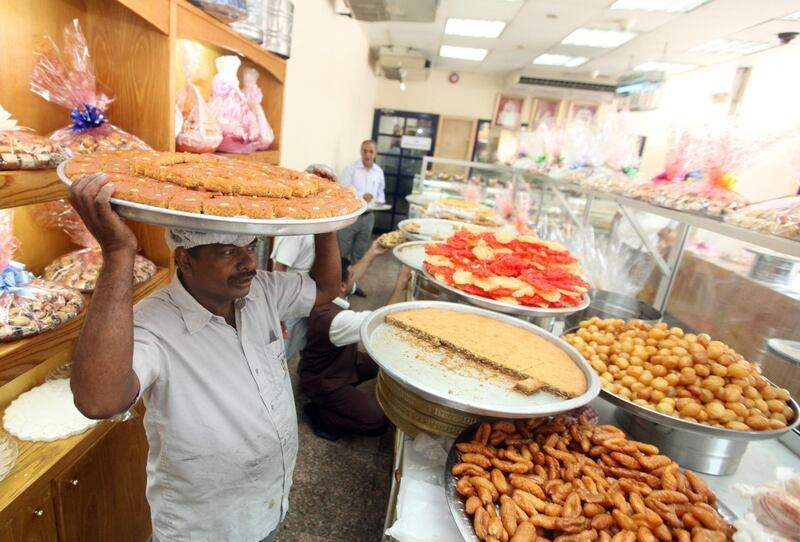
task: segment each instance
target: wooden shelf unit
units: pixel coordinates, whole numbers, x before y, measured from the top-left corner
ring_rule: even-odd
[[[110,123],[137,136],[157,150],[175,150],[175,93],[185,84],[180,61],[180,40],[188,39],[200,43],[203,74],[197,84],[208,98],[217,55],[239,54],[243,65],[258,70],[264,110],[276,136],[272,149],[251,154],[230,156],[279,164],[286,61],[256,45],[185,0],[0,0],[5,25],[0,35],[0,77],[3,82],[2,105],[22,124],[44,135],[70,124],[69,110],[46,101],[29,90],[29,77],[38,57],[33,53],[44,34],[60,43],[64,29],[78,18],[88,43],[97,81],[115,97],[107,112]],[[4,541],[53,540],[72,542],[78,532],[83,540],[105,540],[112,536],[122,542],[145,542],[149,537],[148,513],[144,492],[146,444],[141,419],[121,424],[103,422],[83,434],[51,443],[19,442],[19,458],[13,470],[0,484],[0,539]],[[76,248],[61,231],[44,229],[35,219],[35,204],[66,198],[67,188],[58,180],[55,170],[0,171],[0,208],[15,208],[15,234],[21,241],[15,257],[36,274],[50,261]],[[70,361],[86,312],[56,330],[17,341],[0,344],[0,414],[16,396],[43,382],[51,370]],[[172,267],[171,254],[166,245],[162,227],[131,223],[142,253],[161,268],[153,279],[135,289],[137,300],[169,283]],[[78,474],[85,480],[76,488],[71,479]]]

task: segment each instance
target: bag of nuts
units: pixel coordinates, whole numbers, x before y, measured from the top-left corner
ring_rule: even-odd
[[[12,210],[2,210],[0,217],[0,341],[12,340],[44,332],[64,324],[79,314],[83,306],[83,296],[76,290],[36,278],[25,269],[25,264],[10,260],[18,244],[12,233],[13,214]]]

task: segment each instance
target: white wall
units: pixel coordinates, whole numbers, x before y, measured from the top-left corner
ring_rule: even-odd
[[[288,167],[302,169],[312,162],[331,164],[339,173],[350,162],[358,159],[360,142],[371,135],[377,79],[369,66],[369,45],[358,23],[351,18],[335,15],[330,0],[303,0],[295,3],[292,49],[287,68],[287,81],[285,86],[281,162]]]
[[[375,107],[483,119],[491,119],[497,95],[504,91],[505,79],[501,76],[478,74],[460,73],[460,81],[454,85],[448,81],[449,71],[432,70],[427,81],[419,82],[408,82],[406,91],[400,91],[399,82],[382,78],[378,79]]]

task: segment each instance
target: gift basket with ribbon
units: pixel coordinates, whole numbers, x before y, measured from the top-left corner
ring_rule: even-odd
[[[180,131],[176,137],[176,150],[182,152],[205,153],[214,152],[223,140],[222,131],[196,83],[200,69],[200,55],[199,44],[186,40],[181,40],[180,44],[181,58],[181,64],[186,83],[176,94],[176,109],[180,116]]]
[[[0,341],[7,341],[45,332],[64,324],[77,316],[83,307],[83,297],[79,291],[45,280],[35,278],[32,273],[28,272],[25,265],[11,259],[17,247],[17,242],[12,233],[13,210],[0,210],[0,283]]]
[[[252,68],[245,68],[243,71],[243,92],[246,96],[249,107],[256,119],[259,133],[256,145],[256,150],[264,150],[269,148],[272,144],[274,140],[274,132],[266,117],[264,110],[262,106],[263,94],[257,83],[259,76],[258,71]]]
[[[65,157],[61,145],[43,136],[34,133],[32,129],[20,126],[2,106],[0,106],[0,170],[33,169],[49,168],[57,166]]]
[[[108,92],[101,90],[95,76],[93,64],[87,43],[76,18],[64,31],[61,47],[49,36],[45,38],[44,46],[37,51],[39,58],[32,73],[30,85],[31,91],[48,101],[70,110],[71,125],[49,134],[50,139],[61,144],[68,155],[105,150],[150,149],[148,145],[138,138],[111,124],[105,112],[113,100]]]
[[[94,291],[103,263],[103,257],[99,244],[86,227],[74,208],[64,199],[38,205],[34,212],[34,218],[40,224],[49,228],[62,230],[73,242],[83,248],[74,251],[57,258],[44,269],[43,278],[88,293]],[[147,281],[156,273],[157,269],[154,263],[140,255],[136,255],[134,265],[134,285]]]
[[[208,103],[210,108],[222,130],[223,139],[218,148],[219,151],[234,153],[251,153],[258,149],[262,143],[259,132],[258,120],[251,109],[247,98],[241,89],[237,74],[241,62],[237,56],[219,56],[215,61],[217,72],[212,81],[212,94]]]

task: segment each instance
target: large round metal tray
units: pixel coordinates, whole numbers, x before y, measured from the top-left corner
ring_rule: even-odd
[[[789,404],[795,414],[794,421],[783,429],[767,431],[743,431],[707,426],[660,413],[627,400],[605,390],[601,389],[600,394],[601,398],[636,416],[661,425],[685,431],[701,434],[708,437],[721,438],[732,440],[765,440],[775,438],[792,429],[800,424],[798,405],[794,399],[790,400]]]
[[[386,306],[373,312],[361,325],[361,340],[372,359],[398,384],[432,402],[465,412],[486,416],[521,418],[557,414],[585,405],[598,394],[600,388],[598,375],[572,346],[532,324],[513,317],[463,304],[435,301],[413,301]],[[528,396],[512,391],[513,380],[500,376],[487,378],[487,372],[477,365],[465,364],[458,372],[448,369],[443,361],[444,355],[425,349],[426,359],[418,359],[418,355],[423,351],[419,346],[403,340],[395,332],[395,328],[384,323],[385,316],[401,310],[435,308],[479,315],[522,328],[541,337],[560,348],[579,366],[586,378],[587,391],[576,398],[566,399],[544,392],[539,392]]]
[[[439,241],[410,241],[397,246],[391,251],[394,257],[403,264],[417,271],[422,271],[424,267],[425,253],[425,247],[432,244],[443,243]]]
[[[258,219],[243,217],[229,217],[195,214],[136,203],[111,197],[112,207],[120,216],[135,221],[173,228],[179,228],[197,231],[274,236],[279,235],[299,235],[332,232],[346,227],[354,223],[367,207],[365,202],[359,210],[348,214],[335,217],[307,219],[288,219],[284,218],[268,219]],[[72,181],[65,175],[65,168],[69,160],[58,165],[57,172],[60,180],[69,186]]]
[[[470,442],[478,427],[483,422],[478,422],[466,428],[455,440],[449,451],[445,465],[444,480],[444,488],[448,505],[453,518],[456,525],[465,542],[480,542],[480,540],[474,532],[473,523],[470,516],[465,510],[465,505],[466,501],[458,492],[456,486],[456,479],[452,474],[452,467],[459,462],[458,455],[458,451],[455,444],[463,442]]]
[[[434,218],[415,218],[402,220],[398,224],[398,229],[403,232],[405,236],[413,240],[424,241],[429,241],[434,240],[434,237],[449,237],[453,235],[458,231],[465,229],[475,232],[491,231],[491,229],[484,226],[479,226],[465,222],[446,219]],[[420,224],[421,228],[419,232],[408,231],[407,226],[412,223]]]
[[[442,288],[461,297],[471,304],[486,309],[506,314],[524,317],[549,318],[556,317],[564,317],[587,308],[590,303],[590,298],[588,294],[580,304],[573,307],[555,308],[547,308],[508,304],[500,301],[467,293],[446,283],[435,278],[428,270],[423,268],[422,272],[426,278]]]

